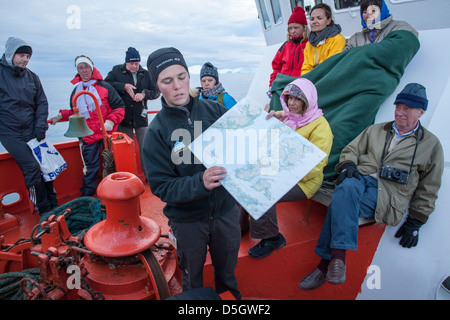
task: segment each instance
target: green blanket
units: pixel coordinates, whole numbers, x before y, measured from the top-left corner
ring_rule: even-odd
[[[333,178],[336,174],[334,168],[338,162],[341,150],[369,125],[373,124],[378,110],[381,105],[394,91],[398,85],[406,67],[421,47],[418,38],[410,31],[394,31],[387,35],[383,41],[376,43],[354,48],[331,57],[326,60],[304,76],[315,84],[318,92],[318,103],[330,125],[333,132],[334,138],[328,164],[324,170],[325,179]],[[270,102],[270,110],[282,110],[279,98],[285,86],[296,78],[278,74],[272,85],[272,98]]]

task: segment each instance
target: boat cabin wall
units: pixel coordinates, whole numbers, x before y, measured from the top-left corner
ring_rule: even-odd
[[[387,227],[371,264],[382,270],[382,284],[381,289],[374,290],[363,283],[358,299],[436,299],[441,284],[450,274],[450,234],[446,230],[450,222],[448,211],[450,204],[450,136],[448,132],[448,121],[450,114],[448,103],[450,99],[450,61],[444,57],[450,50],[450,20],[446,17],[450,9],[450,0],[385,0],[394,19],[406,21],[419,31],[420,50],[409,64],[398,86],[382,105],[374,122],[392,121],[394,117],[394,106],[395,96],[407,83],[418,82],[426,86],[429,103],[427,111],[420,120],[424,126],[438,137],[443,147],[445,165],[442,183],[435,209],[429,221],[421,228],[419,245],[413,249],[405,249],[398,245],[398,240],[394,236],[398,227]],[[287,21],[291,12],[291,1],[279,1],[283,14],[283,19],[269,29],[262,28],[268,45],[247,96],[264,105],[270,101],[264,93],[268,90],[270,73],[272,72],[271,63],[276,51],[286,39]],[[336,23],[341,25],[344,35],[348,37],[361,29],[359,8],[335,9],[334,3],[342,0],[323,0],[332,8]],[[279,0],[255,0],[261,18],[261,2],[268,7]]]
[[[444,119],[448,119],[446,104],[450,94],[450,60],[443,58],[443,53],[450,51],[450,42],[443,39],[450,39],[450,20],[446,16],[450,9],[450,1],[446,0],[385,0],[390,11],[396,20],[404,20],[411,24],[419,33],[419,38],[421,46],[419,51],[407,67],[403,76],[398,86],[391,95],[380,108],[375,122],[389,121],[393,119],[393,102],[397,93],[409,82],[419,82],[427,88],[427,94],[429,102],[428,110],[421,119],[424,126],[428,127],[433,124],[434,132],[440,139],[443,146],[446,159],[450,158],[450,145],[448,134],[445,134],[446,125],[439,123]],[[264,105],[270,101],[265,94],[269,87],[269,78],[272,71],[271,63],[275,54],[279,47],[286,39],[287,22],[294,6],[303,3],[307,6],[314,6],[314,0],[255,0],[266,39],[268,45],[253,81],[249,89],[247,96]],[[336,9],[335,2],[343,4],[344,0],[323,0],[332,8],[336,23],[341,25],[347,36],[361,30],[359,7]],[[261,10],[262,3],[264,7],[272,27],[265,30]],[[274,25],[274,17],[279,10],[283,14],[280,22]],[[275,9],[278,2],[280,10]],[[273,38],[277,34],[277,41]],[[352,26],[347,29],[346,25]],[[360,2],[351,0],[351,2]]]
[[[342,28],[342,33],[346,38],[361,30],[361,21],[359,8],[360,0],[255,0],[260,22],[267,45],[281,44],[286,40],[287,26],[287,22],[295,6],[300,6],[304,7],[309,21],[309,11],[317,3],[324,3],[329,5],[332,10],[335,23],[339,24]],[[450,1],[446,0],[385,0],[386,5],[394,19],[407,21],[410,24],[417,30],[424,30],[450,28],[450,19],[447,18],[447,14],[450,10]]]

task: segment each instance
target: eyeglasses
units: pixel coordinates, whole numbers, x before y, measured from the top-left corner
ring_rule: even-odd
[[[88,66],[80,66],[76,68],[78,69],[76,70],[80,71],[84,71],[88,70],[88,71],[92,69]]]

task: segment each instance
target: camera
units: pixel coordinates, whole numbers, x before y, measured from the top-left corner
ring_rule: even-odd
[[[380,177],[389,180],[399,183],[403,184],[407,184],[409,176],[409,172],[397,168],[386,166],[382,166],[381,168]]]

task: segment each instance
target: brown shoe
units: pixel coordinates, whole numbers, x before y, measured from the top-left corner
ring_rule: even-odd
[[[309,274],[302,279],[299,283],[299,287],[304,290],[313,290],[318,288],[323,285],[326,281],[326,276],[317,268],[316,268]]]
[[[344,262],[342,260],[338,259],[333,259],[329,264],[326,278],[329,283],[334,284],[341,284],[345,282],[346,278],[346,266]]]

